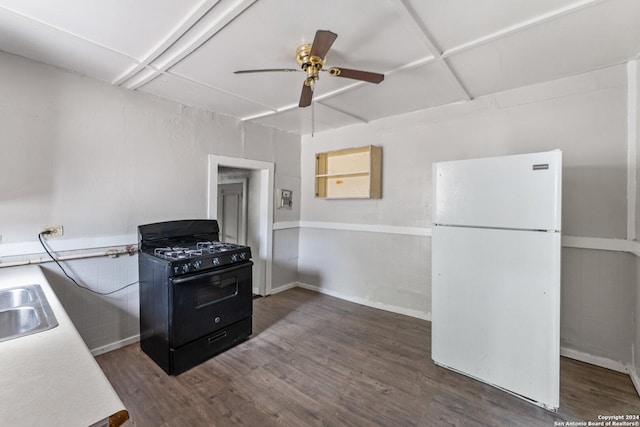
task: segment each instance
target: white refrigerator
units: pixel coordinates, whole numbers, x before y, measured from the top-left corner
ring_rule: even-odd
[[[435,363],[492,385],[553,411],[559,408],[561,228],[561,179],[562,157],[561,151],[433,163],[434,202],[432,240],[432,357]]]

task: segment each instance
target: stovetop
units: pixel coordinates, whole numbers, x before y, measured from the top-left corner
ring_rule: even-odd
[[[168,260],[173,261],[184,259],[198,258],[210,254],[220,254],[224,252],[246,248],[244,246],[216,241],[205,241],[203,242],[196,242],[195,245],[185,246],[173,246],[154,248],[154,256]]]
[[[174,242],[168,241],[154,245],[148,245],[142,248],[142,252],[169,264],[170,274],[173,276],[186,274],[198,271],[204,271],[223,267],[250,261],[251,257],[251,247],[217,241],[190,241],[180,240]]]
[[[217,220],[199,219],[160,222],[138,226],[138,230],[140,245],[140,252],[145,260],[167,264],[170,276],[176,276],[232,266],[236,264],[246,264],[251,262],[251,249],[247,246],[221,242],[219,238],[219,228]]]

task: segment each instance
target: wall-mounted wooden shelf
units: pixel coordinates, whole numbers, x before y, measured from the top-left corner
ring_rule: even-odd
[[[315,195],[318,198],[334,199],[347,198],[381,198],[381,173],[382,151],[380,146],[369,146],[332,151],[316,154]]]

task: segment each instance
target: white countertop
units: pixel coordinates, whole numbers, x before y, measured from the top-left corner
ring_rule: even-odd
[[[88,349],[38,266],[0,268],[0,289],[11,288],[22,285],[37,284],[41,286],[58,322],[55,328],[0,343],[0,425],[13,426],[38,426],[53,425],[90,426],[100,422],[125,409],[122,403]]]

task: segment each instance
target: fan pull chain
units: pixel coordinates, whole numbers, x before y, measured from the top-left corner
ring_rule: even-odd
[[[316,102],[312,101],[312,108],[311,127],[311,134],[312,138],[314,136],[315,124],[315,103]]]
[[[312,138],[314,137],[315,123],[315,99],[312,98],[311,108],[312,112],[311,123],[311,134]],[[311,88],[313,92],[315,81],[311,81]]]

